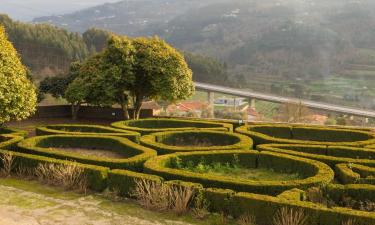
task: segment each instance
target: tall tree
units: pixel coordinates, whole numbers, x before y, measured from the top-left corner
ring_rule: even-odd
[[[34,86],[27,77],[26,68],[22,64],[13,45],[8,40],[4,28],[0,25],[0,124],[14,119],[16,120],[25,119],[34,113],[36,105],[37,98]]]
[[[142,104],[145,99],[160,99],[169,101],[173,101],[186,99],[194,93],[194,87],[192,79],[192,72],[189,68],[182,54],[158,37],[154,37],[152,38],[137,38],[133,40],[133,45],[135,49],[134,64],[132,69],[134,77],[134,81],[129,88],[130,93],[133,98],[134,106],[134,111],[133,118],[138,120]]]

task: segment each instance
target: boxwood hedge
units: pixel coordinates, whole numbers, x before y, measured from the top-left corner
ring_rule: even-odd
[[[361,165],[353,164],[337,164],[335,169],[336,175],[340,181],[344,184],[371,184],[375,185],[375,168]]]
[[[144,145],[156,150],[160,154],[167,154],[177,152],[200,151],[225,150],[247,150],[252,149],[253,144],[251,139],[247,136],[230,132],[210,131],[198,131],[193,130],[189,131],[176,131],[162,132],[154,133],[147,135],[141,137],[141,143]],[[195,142],[193,141],[212,144],[212,146],[199,146],[199,143],[194,143],[189,144],[189,142]],[[185,142],[183,145],[178,145],[179,143],[176,144],[176,141]],[[198,146],[193,146],[195,144]]]
[[[131,120],[125,121],[121,121],[113,123],[110,125],[116,128],[128,130],[138,132],[143,135],[152,133],[156,132],[171,131],[180,131],[192,129],[195,130],[208,130],[229,131],[233,131],[233,126],[230,124],[213,122],[205,121],[185,120],[179,119],[156,119],[155,118],[151,119]]]
[[[72,165],[76,165],[84,169],[83,173],[86,175],[88,188],[95,191],[103,191],[107,186],[107,175],[109,168],[98,166],[78,163],[64,160],[60,160],[52,158],[36,155],[34,155],[17,152],[5,150],[0,150],[0,154],[1,158],[4,154],[11,154],[13,157],[13,163],[12,167],[14,172],[18,172],[15,170],[21,167],[27,171],[31,171],[38,167],[39,164],[49,163],[56,164]],[[3,167],[1,159],[0,161],[0,166]]]
[[[112,168],[128,169],[133,170],[140,171],[144,162],[148,159],[156,155],[156,151],[137,144],[125,138],[112,136],[106,136],[98,135],[100,136],[86,135],[51,135],[47,136],[39,136],[27,139],[17,144],[18,151],[31,154],[35,154],[60,159],[77,161],[81,163],[97,165]],[[94,148],[93,151],[96,149],[101,149],[115,152],[123,156],[123,158],[108,158],[96,156],[89,156],[69,151],[59,150],[55,148]]]
[[[11,134],[1,134],[0,137],[0,149],[13,149],[16,144],[24,139],[22,136],[15,135]]]
[[[247,135],[253,139],[255,145],[272,143],[291,144],[329,145],[346,146],[353,146],[362,147],[374,143],[375,139],[375,134],[371,132],[353,129],[335,128],[311,126],[270,124],[265,124],[261,125],[253,125],[243,126],[236,129],[237,132]]]
[[[56,135],[60,134],[69,135],[96,135],[115,136],[124,137],[136,142],[139,143],[140,134],[136,132],[128,131],[122,129],[118,129],[110,127],[97,125],[70,124],[59,124],[55,125],[49,125],[36,128],[36,135],[40,136],[43,135]]]
[[[24,130],[14,128],[4,127],[0,127],[0,134],[11,134],[20,136],[25,137],[29,136],[28,135],[28,132]]]
[[[257,146],[257,150],[262,151],[268,151],[280,153],[302,157],[312,159],[323,162],[328,165],[335,169],[335,165],[341,163],[354,163],[358,164],[371,166],[375,166],[375,150],[373,149],[362,148],[346,146],[337,146],[315,145],[284,144],[265,144]]]
[[[320,162],[308,159],[276,153],[268,152],[246,151],[213,151],[209,152],[198,152],[178,153],[160,156],[148,160],[145,164],[145,171],[151,174],[159,175],[167,180],[181,180],[199,183],[205,187],[218,188],[226,188],[246,192],[276,195],[286,190],[294,188],[306,189],[313,186],[318,186],[326,184],[332,181],[334,176],[333,170],[328,166]],[[173,168],[173,164],[178,160],[185,162],[192,162],[197,165],[203,159],[207,164],[216,163],[228,163],[236,157],[238,157],[239,163],[243,166],[249,168],[271,168],[276,171],[285,172],[293,172],[298,171],[304,178],[298,180],[280,181],[258,181],[238,178],[227,176],[221,176],[208,174],[204,174],[187,171],[181,169]]]

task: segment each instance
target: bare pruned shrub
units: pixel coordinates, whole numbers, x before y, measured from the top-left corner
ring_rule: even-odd
[[[74,164],[65,165],[63,164],[44,163],[43,165],[41,162],[35,170],[35,174],[41,182],[45,182],[51,185],[64,187],[64,188],[72,190],[73,189],[82,191],[86,191],[87,187],[87,181],[86,177],[84,173],[84,169]]]
[[[135,188],[131,194],[132,196],[136,198],[139,203],[144,207],[148,209],[154,210],[161,211],[171,210],[178,214],[186,213],[189,209],[189,204],[194,196],[194,192],[193,188],[184,187],[177,185],[167,185],[163,183],[153,181],[144,179],[135,180]]]
[[[356,225],[357,224],[355,220],[351,219],[348,220],[343,222],[342,221],[342,225]]]
[[[1,176],[8,177],[10,176],[12,171],[14,168],[14,156],[10,153],[6,153],[4,154],[0,157],[3,167],[0,172],[1,174]]]
[[[273,225],[307,225],[307,218],[305,215],[304,211],[301,209],[296,209],[284,207],[278,210],[273,219]]]
[[[256,219],[254,215],[250,213],[246,213],[242,215],[237,219],[237,224],[240,225],[256,225]]]

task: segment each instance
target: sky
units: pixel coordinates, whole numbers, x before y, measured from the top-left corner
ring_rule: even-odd
[[[34,18],[43,16],[56,15],[67,13],[83,9],[89,7],[101,4],[108,2],[116,2],[121,0],[0,0],[0,13],[4,13],[9,15],[13,19],[24,21],[30,21]]]

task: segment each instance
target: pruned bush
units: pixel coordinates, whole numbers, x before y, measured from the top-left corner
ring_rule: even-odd
[[[46,163],[41,163],[35,170],[35,174],[39,180],[48,184],[56,186],[63,187],[67,189],[76,189],[82,191],[86,191],[87,187],[87,178],[84,173],[84,169],[75,164],[70,164],[66,165],[62,164]]]
[[[284,207],[280,209],[279,209],[275,215],[273,221],[273,225],[308,225],[307,222],[307,217],[302,209],[296,209]]]

